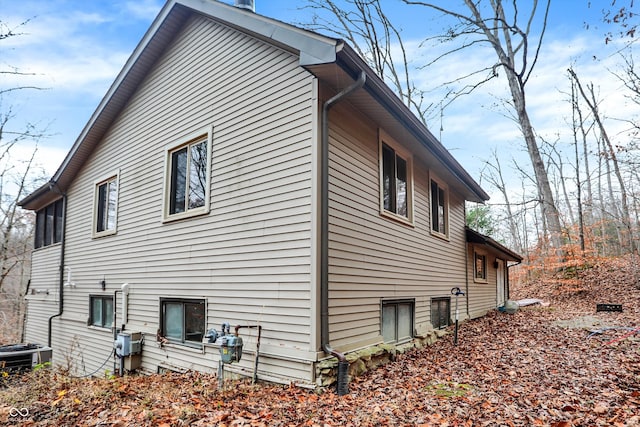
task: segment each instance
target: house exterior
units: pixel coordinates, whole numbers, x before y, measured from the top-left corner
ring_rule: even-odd
[[[120,368],[112,351],[120,333],[139,332],[141,355],[123,369],[217,371],[221,355],[219,342],[209,343],[206,332],[223,324],[260,326],[259,363],[253,364],[258,348],[257,329],[241,329],[245,356],[237,363],[223,366],[225,370],[248,375],[253,369],[261,380],[321,384],[320,363],[334,357],[344,362],[351,353],[381,344],[398,345],[416,342],[451,321],[451,288],[460,287],[466,292],[459,300],[461,319],[478,317],[501,304],[508,294],[508,263],[522,258],[487,237],[465,228],[465,201],[483,202],[489,197],[450,154],[347,44],[213,0],[169,0],[129,59],[51,180],[20,202],[22,207],[36,212],[36,237],[25,330],[26,341],[51,345],[54,361],[82,375]]]

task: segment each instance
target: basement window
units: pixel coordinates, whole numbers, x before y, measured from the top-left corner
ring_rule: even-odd
[[[442,297],[438,298],[431,298],[431,322],[434,329],[442,329],[450,325],[450,319],[451,315],[450,310],[450,297]]]
[[[382,335],[385,343],[397,343],[410,340],[413,336],[413,330],[414,306],[415,304],[413,300],[392,300],[390,301],[382,301]]]
[[[90,308],[89,325],[104,328],[111,328],[113,323],[113,313],[114,309],[113,304],[113,296],[109,295],[110,296],[101,295],[97,296],[93,295],[90,298]]]
[[[201,343],[205,332],[205,299],[189,299],[161,298],[160,302],[161,308],[161,335],[173,343],[186,344]]]

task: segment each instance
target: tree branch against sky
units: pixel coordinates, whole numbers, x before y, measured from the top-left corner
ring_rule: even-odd
[[[538,0],[533,1],[529,10],[523,12],[519,9],[520,3],[514,0],[506,4],[501,0],[464,0],[464,6],[454,10],[449,2],[430,2],[403,0],[406,4],[419,6],[439,12],[454,20],[446,37],[452,39],[472,35],[487,43],[495,53],[494,62],[496,69],[504,69],[512,102],[534,171],[543,216],[548,227],[549,237],[558,255],[562,255],[562,230],[558,210],[555,203],[552,190],[526,104],[526,86],[538,60],[546,28],[550,5],[550,0],[544,1],[540,9]]]

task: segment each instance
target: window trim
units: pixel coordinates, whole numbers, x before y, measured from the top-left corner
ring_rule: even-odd
[[[202,348],[202,337],[199,341],[187,340],[185,336],[185,328],[184,305],[189,303],[192,304],[203,304],[203,322],[202,326],[203,330],[202,332],[203,338],[206,333],[207,323],[207,302],[206,298],[192,298],[170,297],[160,297],[159,302],[159,328],[160,334],[172,344],[189,347]],[[165,321],[165,303],[181,303],[183,306],[182,333],[182,338],[179,340],[175,338],[169,337],[166,334]]]
[[[105,236],[117,234],[118,220],[118,213],[120,186],[120,170],[118,169],[115,173],[109,174],[94,182],[93,218],[92,227],[92,237],[97,238]],[[114,225],[112,229],[108,229],[101,231],[97,231],[98,225],[99,203],[99,190],[102,185],[108,184],[112,182],[116,183],[115,213]]]
[[[474,282],[483,283],[488,283],[488,278],[487,276],[488,272],[488,258],[486,253],[479,251],[474,250],[473,265],[473,274]],[[479,257],[481,257],[482,263],[482,276],[478,277],[478,263]]]
[[[392,138],[383,130],[379,128],[378,133],[378,156],[379,178],[379,210],[381,215],[388,218],[413,226],[414,224],[414,186],[413,157],[411,152],[403,147]],[[406,163],[407,188],[406,192],[407,216],[385,209],[384,202],[384,165],[383,150],[385,145],[394,151],[395,155],[403,159]]]
[[[407,298],[405,299],[382,299],[380,302],[380,334],[383,338],[384,343],[400,344],[411,341],[415,336],[415,317],[416,315],[415,298]],[[401,305],[408,304],[411,310],[410,329],[410,336],[406,337],[398,338],[398,313],[397,306]],[[394,339],[393,341],[384,341],[383,329],[384,315],[384,310],[385,306],[389,306],[392,305],[396,306],[395,317],[394,322],[395,326]]]
[[[113,310],[112,313],[112,318],[111,325],[108,326],[104,324],[104,313],[105,301],[110,300],[113,308],[114,306],[114,300],[113,295],[97,294],[89,294],[89,310],[88,327],[112,330],[114,326],[113,317]],[[100,325],[95,324],[94,320],[93,301],[97,299],[102,300],[102,307],[103,319]]]
[[[451,297],[447,296],[445,297],[432,297],[430,300],[430,320],[431,324],[434,329],[443,329],[451,325]],[[447,324],[445,325],[435,324],[434,319],[433,313],[434,309],[434,303],[439,303],[442,302],[447,302],[448,308]],[[438,305],[438,313],[440,312],[440,308]],[[438,315],[438,319],[440,319],[441,315]]]
[[[449,188],[444,182],[434,175],[430,173],[429,181],[430,225],[430,230],[431,234],[440,238],[447,240],[449,240],[449,222],[450,214],[449,216],[450,199]],[[444,233],[434,228],[434,202],[433,185],[437,185],[438,193],[442,192],[444,200],[443,212],[444,222]]]
[[[210,213],[211,176],[212,144],[213,126],[209,126],[192,133],[165,147],[164,154],[165,159],[164,176],[163,196],[162,221],[168,222]],[[206,140],[207,149],[205,194],[204,197],[205,202],[203,206],[191,209],[187,209],[183,212],[170,214],[172,171],[172,154],[184,148]]]

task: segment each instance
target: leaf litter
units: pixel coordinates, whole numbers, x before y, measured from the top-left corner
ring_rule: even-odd
[[[617,259],[594,266],[582,275],[579,289],[548,277],[512,289],[512,298],[540,298],[550,304],[523,307],[513,315],[492,310],[486,317],[461,323],[458,344],[454,345],[452,335],[447,335],[430,347],[412,350],[398,356],[395,361],[351,379],[347,396],[337,396],[333,390],[310,390],[300,387],[238,381],[220,391],[216,376],[196,372],[104,378],[74,379],[55,369],[41,370],[16,378],[0,392],[0,424],[27,426],[268,426],[541,426],[563,427],[584,426],[640,426],[640,334],[629,333],[640,326],[640,291],[636,275],[625,260]],[[596,303],[623,303],[623,312],[595,312]]]

